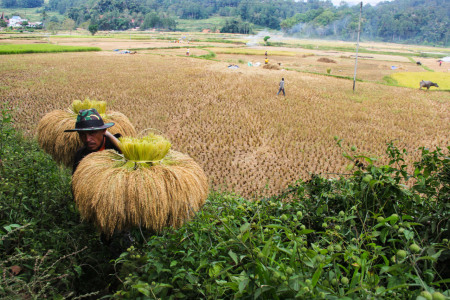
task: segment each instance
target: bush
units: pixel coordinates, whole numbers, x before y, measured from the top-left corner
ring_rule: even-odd
[[[431,294],[449,296],[450,233],[450,186],[449,148],[432,150],[421,148],[421,157],[410,168],[404,163],[407,153],[391,143],[387,144],[388,165],[377,166],[375,158],[359,155],[354,147],[342,153],[350,162],[351,176],[334,179],[313,175],[309,181],[298,181],[280,195],[252,202],[233,194],[212,193],[202,211],[193,220],[177,230],[168,229],[158,235],[139,232],[138,242],[119,255],[113,254],[101,243],[92,225],[80,223],[70,190],[70,170],[58,167],[49,156],[39,150],[36,142],[24,139],[11,125],[11,114],[3,108],[0,120],[0,298],[31,298],[100,297],[109,293],[118,298],[258,298],[277,299],[292,298],[363,299],[374,298],[423,300]],[[343,141],[336,138],[338,145],[343,148]],[[115,252],[120,252],[120,245],[115,245]]]
[[[80,223],[79,216],[72,198],[70,187],[71,171],[60,167],[38,148],[37,142],[24,139],[11,125],[11,116],[8,110],[2,109],[0,119],[0,279],[0,298],[31,298],[36,299],[52,297],[59,298],[95,293],[107,286],[106,278],[112,273],[112,266],[107,262],[110,258],[108,250],[100,244],[97,234],[92,226]]]
[[[449,274],[444,266],[449,266],[449,157],[440,148],[433,151],[422,149],[422,158],[414,164],[414,174],[407,174],[407,166],[403,164],[405,152],[398,149],[391,142],[386,149],[392,161],[386,166],[376,166],[374,158],[344,153],[356,170],[350,178],[328,179],[315,175],[307,182],[299,181],[280,195],[252,202],[234,195],[212,194],[204,208],[195,219],[178,230],[168,230],[160,236],[152,236],[144,247],[132,247],[115,262],[122,266],[118,275],[125,284],[116,292],[115,297],[131,299],[141,296],[160,298],[258,298],[276,299],[289,298],[364,298],[408,299],[417,296],[422,292],[442,292],[449,297]],[[416,182],[411,189],[403,183]]]

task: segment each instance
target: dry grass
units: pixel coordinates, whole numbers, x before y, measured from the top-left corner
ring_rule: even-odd
[[[186,155],[173,151],[159,164],[149,167],[138,164],[132,169],[124,166],[128,163],[114,151],[108,150],[91,154],[82,160],[73,177],[73,189],[74,197],[82,218],[95,224],[103,232],[107,235],[112,235],[115,230],[120,231],[127,228],[141,226],[154,231],[158,231],[167,226],[178,228],[197,211],[201,208],[208,195],[208,181],[201,167]]]
[[[42,117],[38,124],[37,131],[37,138],[40,146],[46,153],[50,154],[55,161],[68,167],[72,167],[75,153],[83,145],[77,133],[75,132],[63,132],[66,130],[75,128],[76,119],[77,115],[67,111],[59,110],[54,110]],[[113,134],[119,133],[124,136],[136,136],[136,131],[134,127],[125,115],[119,112],[109,111],[103,119],[105,123],[114,122],[114,126],[108,129]]]
[[[174,149],[190,155],[205,171],[213,188],[233,190],[246,196],[277,193],[298,178],[307,179],[311,173],[343,173],[348,163],[333,140],[334,135],[344,138],[345,143],[356,146],[363,153],[381,155],[380,162],[387,162],[383,156],[386,142],[393,140],[416,156],[414,150],[421,146],[434,147],[448,145],[450,140],[449,99],[448,93],[438,92],[427,93],[414,89],[385,86],[372,83],[356,83],[356,93],[352,93],[352,81],[282,70],[267,70],[262,68],[243,66],[236,70],[229,70],[227,62],[204,61],[190,57],[143,55],[128,56],[124,55],[110,56],[99,54],[79,53],[5,57],[0,63],[0,98],[16,107],[15,125],[34,135],[38,121],[48,112],[69,105],[73,99],[88,98],[107,100],[112,110],[125,112],[139,131],[150,127],[158,129],[172,142]],[[369,74],[374,80],[392,72],[390,68],[391,63],[360,59],[358,66],[363,74]],[[300,62],[301,67],[322,69],[324,74],[329,64],[316,62],[317,57],[290,57],[270,58],[275,63],[284,58],[282,66]],[[341,66],[352,77],[354,60],[337,57],[333,73],[337,75]],[[281,77],[285,77],[287,97],[275,97]],[[417,68],[413,63],[404,63],[411,68]]]

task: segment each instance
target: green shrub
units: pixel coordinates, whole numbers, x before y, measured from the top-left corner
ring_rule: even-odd
[[[315,175],[307,182],[299,181],[280,195],[252,202],[234,195],[212,194],[204,208],[196,218],[178,230],[167,230],[163,234],[151,237],[144,246],[129,249],[115,262],[122,267],[118,275],[125,284],[114,295],[119,298],[134,299],[138,297],[167,298],[252,298],[274,299],[297,298],[305,299],[320,298],[374,298],[407,299],[417,296],[423,291],[443,291],[448,296],[449,273],[443,266],[449,265],[450,244],[447,239],[449,232],[449,158],[440,148],[434,151],[422,149],[422,158],[414,164],[415,172],[409,175],[404,160],[405,151],[400,151],[391,142],[386,150],[391,159],[389,165],[376,166],[374,158],[344,153],[356,170],[350,178],[328,179]],[[410,189],[403,184],[411,179],[417,183]]]
[[[101,246],[94,228],[88,224],[80,223],[71,192],[70,186],[71,174],[70,170],[59,167],[50,157],[39,149],[37,142],[24,139],[11,125],[11,116],[8,110],[2,109],[0,119],[0,279],[0,298],[29,299],[72,297],[96,292],[111,283],[104,282],[113,268],[108,262],[108,250]]]
[[[162,298],[252,298],[275,299],[295,298],[360,299],[421,299],[430,295],[449,297],[450,231],[450,191],[449,148],[432,150],[421,148],[421,157],[410,168],[404,163],[407,152],[389,142],[386,153],[390,158],[389,164],[378,166],[374,158],[358,154],[354,146],[348,151],[339,138],[335,139],[350,162],[348,169],[353,171],[351,176],[328,180],[315,174],[307,181],[300,180],[278,195],[264,199],[249,201],[236,195],[212,193],[203,209],[193,220],[176,230],[168,229],[156,236],[136,230],[138,242],[118,257],[103,246],[91,224],[80,223],[70,190],[70,170],[61,168],[39,149],[36,142],[24,139],[11,125],[11,113],[3,108],[0,120],[0,298],[39,298],[99,297],[113,292],[112,297],[131,299]]]

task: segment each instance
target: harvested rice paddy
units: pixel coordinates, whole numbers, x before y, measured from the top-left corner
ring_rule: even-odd
[[[120,41],[122,46],[128,43],[135,48],[147,48],[134,55],[120,54],[110,50],[90,53],[62,53],[4,56],[0,62],[0,101],[15,108],[15,125],[24,130],[27,135],[35,137],[39,120],[51,110],[67,108],[74,100],[87,98],[107,101],[110,109],[125,114],[136,128],[137,132],[150,128],[158,130],[172,143],[172,149],[189,155],[204,169],[212,188],[231,190],[247,196],[269,195],[280,191],[299,178],[307,180],[313,174],[319,173],[330,176],[346,173],[349,162],[342,155],[343,150],[336,145],[334,135],[344,139],[343,145],[356,146],[357,152],[376,157],[383,163],[387,141],[395,140],[398,147],[405,148],[414,156],[418,147],[448,146],[450,138],[450,94],[441,88],[431,91],[418,90],[418,84],[413,88],[398,87],[381,84],[383,77],[397,72],[424,71],[421,67],[401,56],[397,57],[404,70],[391,70],[392,61],[366,58],[360,60],[358,77],[365,81],[356,83],[356,92],[352,92],[353,81],[310,73],[326,74],[329,67],[331,74],[353,75],[353,60],[350,53],[327,53],[321,50],[268,47],[270,64],[281,64],[280,70],[247,66],[248,61],[263,63],[264,59],[260,52],[249,55],[237,53],[217,54],[213,61],[186,56],[184,47],[191,47],[192,55],[204,55],[208,51],[192,47],[201,45],[212,47],[203,42],[182,44],[183,48],[164,51],[161,45],[173,45],[170,41],[152,40]],[[286,97],[276,95],[278,84],[283,76],[286,82]],[[66,38],[65,43],[82,45],[92,43],[89,39],[76,41]],[[434,58],[421,62],[432,68],[440,68]],[[118,45],[103,38],[100,42],[111,49]],[[276,51],[296,52],[296,56],[276,55]],[[337,63],[319,62],[319,57],[328,57]],[[448,76],[449,64],[441,66],[444,76]],[[229,64],[236,64],[240,68],[230,69]],[[260,46],[256,50],[265,52],[266,47]],[[153,42],[158,46],[149,51]],[[289,66],[297,70],[285,70]]]

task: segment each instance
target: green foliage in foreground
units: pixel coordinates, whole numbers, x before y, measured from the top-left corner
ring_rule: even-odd
[[[406,153],[389,144],[386,153],[392,158],[388,166],[376,166],[374,159],[344,152],[355,172],[347,178],[326,179],[314,175],[308,182],[299,181],[280,195],[252,202],[234,195],[212,193],[204,207],[191,222],[176,230],[169,229],[158,235],[134,231],[137,242],[120,255],[121,246],[107,247],[101,243],[93,227],[81,222],[70,192],[70,171],[59,167],[39,149],[36,142],[25,139],[11,127],[11,116],[3,109],[0,121],[0,298],[27,299],[85,297],[99,298],[108,294],[112,297],[134,299],[213,298],[308,299],[315,298],[338,299],[427,299],[429,293],[440,293],[449,297],[450,274],[447,267],[450,263],[449,227],[450,223],[450,177],[448,149],[421,150],[421,158],[409,169],[402,163]],[[412,188],[405,187],[404,182],[412,182]]]
[[[449,228],[450,224],[450,174],[448,152],[444,155],[441,149],[431,152],[423,147],[421,159],[414,164],[414,174],[409,174],[403,162],[405,153],[389,143],[387,153],[391,158],[389,165],[377,167],[372,158],[344,153],[356,169],[350,178],[326,179],[314,175],[308,182],[299,181],[281,195],[252,202],[237,196],[212,194],[204,208],[193,221],[178,230],[168,230],[161,235],[151,237],[146,245],[129,248],[115,263],[122,268],[119,275],[125,286],[114,295],[119,298],[135,299],[142,297],[169,299],[181,298],[192,299],[203,298],[324,299],[400,299],[421,298],[420,292],[441,293],[449,297],[450,275],[447,267],[450,262]],[[413,188],[407,188],[402,182],[413,180]]]
[[[101,49],[97,47],[68,46],[64,46],[49,44],[11,44],[7,45],[0,45],[0,55],[5,54],[13,54],[36,53],[42,53],[63,52],[76,52],[97,51],[101,51]]]
[[[101,245],[93,227],[81,222],[74,203],[70,187],[71,171],[58,167],[49,156],[41,151],[36,142],[25,139],[11,127],[11,116],[4,109],[0,115],[0,299],[38,299],[49,298],[60,299],[77,295],[96,293],[114,282],[112,275],[113,269],[109,263],[110,255],[108,249]]]

